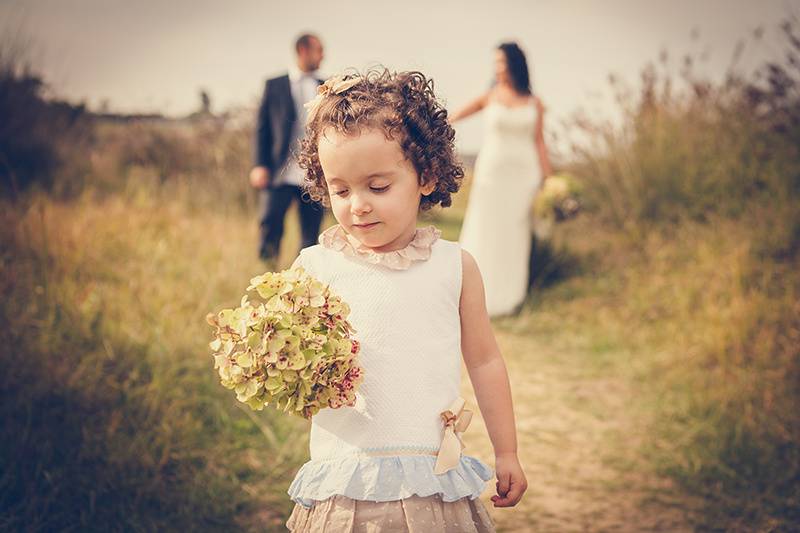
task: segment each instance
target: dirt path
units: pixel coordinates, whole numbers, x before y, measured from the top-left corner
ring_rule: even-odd
[[[545,531],[562,532],[587,531],[691,531],[680,503],[676,501],[668,483],[647,472],[640,462],[637,441],[645,424],[630,418],[631,409],[626,408],[636,399],[625,382],[608,371],[587,370],[583,354],[560,352],[526,337],[496,328],[497,336],[509,370],[517,420],[520,456],[529,484],[528,492],[515,509],[495,509],[489,499],[495,489],[493,480],[482,497],[500,532]],[[493,466],[493,452],[465,370],[462,388],[466,401],[475,411],[475,419],[465,435],[466,453],[478,457]]]

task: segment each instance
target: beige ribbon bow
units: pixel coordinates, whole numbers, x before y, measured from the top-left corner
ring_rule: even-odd
[[[310,123],[315,117],[319,107],[324,99],[331,94],[340,94],[360,83],[363,79],[359,76],[352,77],[348,79],[343,76],[335,76],[330,78],[318,87],[317,94],[314,99],[303,105],[307,111],[307,123]]]
[[[454,468],[458,465],[462,451],[465,447],[461,439],[461,435],[466,430],[470,423],[472,416],[472,411],[464,410],[465,400],[460,397],[453,402],[448,410],[444,411],[440,415],[445,425],[443,438],[437,456],[437,460],[434,469],[435,474],[442,474]]]

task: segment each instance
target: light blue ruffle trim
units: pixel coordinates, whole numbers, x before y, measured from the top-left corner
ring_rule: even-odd
[[[324,500],[335,495],[343,495],[352,499],[374,501],[393,501],[416,495],[424,497],[440,493],[444,502],[454,501],[467,496],[474,500],[484,491],[485,482],[493,477],[494,471],[479,459],[462,455],[457,467],[441,475],[433,474],[436,457],[431,455],[414,455],[380,456],[354,455],[332,460],[309,461],[302,466],[287,491],[292,500],[308,508],[316,501]]]

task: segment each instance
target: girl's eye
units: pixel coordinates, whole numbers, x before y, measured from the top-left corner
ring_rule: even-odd
[[[370,187],[371,191],[378,193],[381,193],[386,191],[389,187],[388,184],[387,186],[379,187]]]
[[[348,190],[345,189],[345,190],[334,191],[333,194],[341,197],[346,195],[348,191]]]

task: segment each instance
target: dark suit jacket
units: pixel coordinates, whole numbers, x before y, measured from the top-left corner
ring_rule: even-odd
[[[284,164],[289,156],[290,145],[292,140],[292,132],[297,116],[295,105],[291,92],[290,80],[288,74],[270,79],[266,83],[257,118],[256,133],[255,161],[257,166],[265,166],[269,171],[273,178]],[[322,79],[317,81],[322,84]]]

